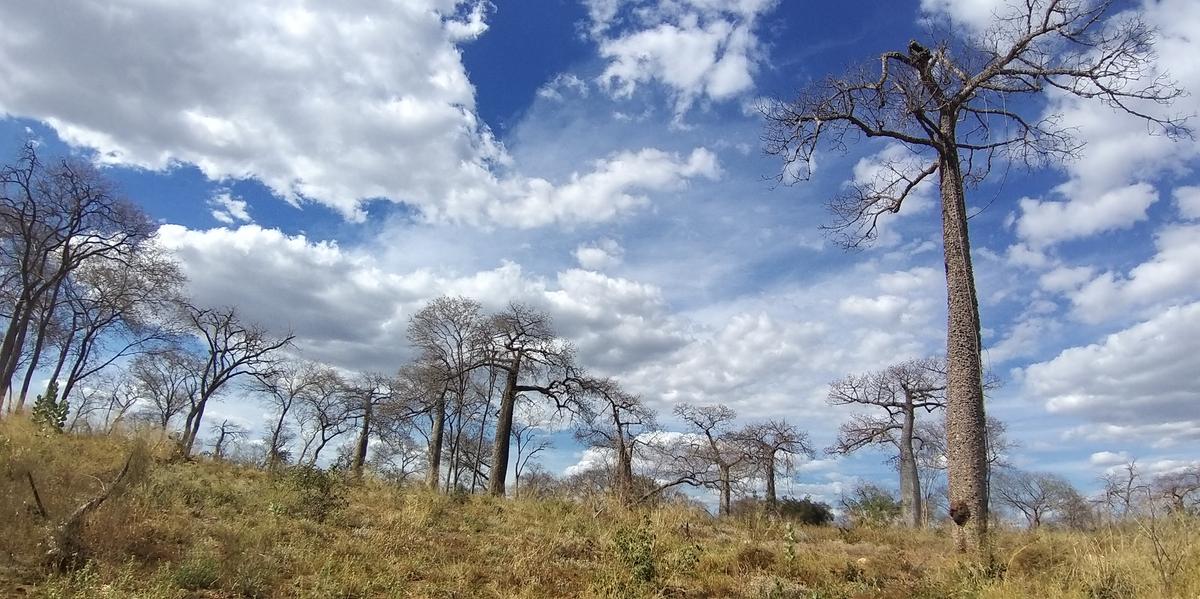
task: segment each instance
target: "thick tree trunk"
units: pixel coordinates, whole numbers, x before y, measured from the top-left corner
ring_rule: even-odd
[[[185,425],[181,442],[181,451],[182,457],[187,458],[191,457],[195,441],[198,436],[208,396],[202,394],[195,408],[189,412]]]
[[[632,457],[629,452],[624,442],[623,435],[618,431],[616,451],[617,457],[615,487],[618,500],[622,505],[630,505],[633,501]]]
[[[947,409],[948,481],[951,519],[955,522],[955,540],[960,551],[970,550],[983,560],[989,558],[986,443],[980,348],[980,320],[971,260],[965,199],[959,158],[953,144],[956,113],[942,115],[940,123],[942,138],[949,141],[942,155],[939,168],[948,305],[947,360]]]
[[[921,497],[920,484],[913,445],[914,415],[911,394],[906,399],[906,403],[901,431],[899,463],[900,476],[901,516],[903,522],[906,526],[917,527],[921,526]]]
[[[719,515],[728,517],[731,513],[731,475],[730,468],[726,466],[720,466],[720,498]]]
[[[514,412],[517,392],[516,390],[519,374],[521,358],[519,354],[513,361],[508,373],[505,389],[501,401],[496,428],[492,461],[489,478],[489,492],[496,496],[504,496],[509,457],[509,452]]]
[[[368,452],[369,439],[373,406],[369,398],[364,404],[363,409],[364,411],[359,435],[356,446],[352,468],[352,472],[355,479],[361,480]]]
[[[444,431],[446,415],[446,391],[442,390],[435,406],[430,436],[428,456],[428,474],[427,483],[430,489],[434,491],[439,490],[441,457],[444,440]]]
[[[776,510],[778,503],[776,488],[776,478],[775,455],[771,453],[768,457],[765,476],[766,480],[766,503],[771,510]]]

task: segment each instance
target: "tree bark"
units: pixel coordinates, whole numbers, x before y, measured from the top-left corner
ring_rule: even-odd
[[[442,449],[444,441],[444,431],[446,415],[446,392],[444,388],[440,393],[434,412],[433,421],[430,434],[428,475],[427,484],[431,490],[438,491],[440,483],[440,469]]]
[[[353,477],[361,481],[368,452],[369,439],[373,407],[369,394],[363,405],[363,416],[352,467]]]
[[[766,480],[766,503],[771,510],[776,510],[778,503],[776,488],[776,479],[775,454],[771,453],[768,457],[765,476]]]
[[[719,515],[728,517],[731,513],[731,474],[729,466],[720,466],[720,498]]]
[[[904,524],[911,527],[919,527],[921,523],[921,497],[920,484],[913,445],[913,438],[915,418],[911,394],[906,392],[906,404],[904,409],[899,451],[900,486],[901,502],[901,517]]]
[[[980,320],[971,260],[964,190],[959,156],[954,145],[956,114],[949,112],[941,116],[939,125],[942,139],[947,140],[942,150],[939,168],[948,311],[947,352],[947,409],[948,481],[951,519],[955,522],[955,541],[960,551],[970,550],[983,559],[989,557],[990,548],[987,541],[988,503],[985,416],[983,401],[980,347]]]
[[[489,478],[489,491],[492,495],[504,497],[506,490],[505,486],[508,467],[510,444],[521,357],[518,353],[508,370],[506,385],[502,397],[497,421],[493,452],[493,456]]]

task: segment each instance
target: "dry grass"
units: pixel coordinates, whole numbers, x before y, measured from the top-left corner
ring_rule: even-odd
[[[1005,532],[997,539],[998,564],[986,569],[959,562],[941,531],[796,529],[764,519],[721,521],[682,506],[640,512],[607,509],[596,517],[592,509],[559,500],[501,500],[478,496],[444,496],[368,482],[354,487],[319,475],[268,473],[211,462],[171,463],[167,443],[150,436],[122,438],[42,436],[20,421],[0,422],[0,596],[65,597],[682,597],[841,598],[874,597],[1093,597],[1200,597],[1200,559],[1194,539],[1200,529],[1193,518],[1160,522],[1153,534],[1137,523],[1087,534],[1047,531],[1036,534]],[[33,472],[51,521],[62,517],[112,477],[136,444],[149,456],[133,483],[90,517],[84,536],[92,562],[75,574],[48,576],[40,563],[49,522],[36,515],[25,472]],[[1166,579],[1159,574],[1172,566],[1155,557],[1153,539],[1179,562]]]

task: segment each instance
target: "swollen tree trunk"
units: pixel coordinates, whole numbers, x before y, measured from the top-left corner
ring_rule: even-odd
[[[980,349],[980,319],[972,268],[965,201],[960,161],[954,144],[945,144],[939,165],[944,249],[948,304],[947,359],[947,405],[946,424],[950,515],[955,524],[955,541],[960,551],[971,550],[982,558],[987,558],[990,550],[987,537],[988,505],[986,442]],[[955,139],[955,113],[947,113],[940,118],[941,137],[947,140]]]
[[[900,487],[901,503],[901,517],[904,524],[911,527],[919,527],[921,523],[921,497],[920,484],[913,445],[914,422],[915,418],[911,394],[906,391],[906,403],[903,415],[899,452]]]
[[[427,483],[431,490],[435,491],[439,490],[441,457],[444,440],[444,431],[446,416],[446,393],[444,389],[440,392],[438,400],[435,406],[429,444],[428,469],[428,476]]]
[[[519,354],[508,369],[506,385],[501,400],[497,422],[493,451],[493,456],[489,478],[489,492],[496,496],[504,496],[509,457],[509,452],[517,390],[517,385],[520,367],[521,358]]]
[[[627,448],[622,434],[618,433],[616,440],[616,452],[617,456],[615,488],[618,500],[623,505],[630,505],[633,501],[632,457]]]
[[[367,456],[373,407],[369,395],[363,406],[363,416],[359,435],[356,446],[352,468],[353,477],[361,480]]]

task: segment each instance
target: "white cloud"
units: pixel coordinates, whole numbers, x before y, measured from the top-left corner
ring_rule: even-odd
[[[1047,411],[1080,417],[1095,423],[1076,430],[1073,435],[1093,439],[1107,438],[1118,433],[1141,436],[1153,435],[1161,443],[1200,436],[1200,422],[1195,419],[1195,374],[1200,367],[1200,302],[1170,308],[1149,320],[1108,336],[1099,343],[1064,350],[1054,359],[1029,366],[1024,371],[1025,394],[1044,402]]]
[[[1040,288],[1050,292],[1060,292],[1074,291],[1082,285],[1092,279],[1095,272],[1094,268],[1086,266],[1076,267],[1058,266],[1038,278]]]
[[[247,202],[240,198],[234,198],[228,190],[213,195],[208,203],[212,207],[211,214],[215,219],[224,224],[229,225],[236,223],[249,223],[253,221],[248,212]]]
[[[733,2],[706,0],[585,0],[591,20],[590,34],[599,46],[599,53],[607,64],[598,82],[616,97],[629,97],[639,85],[653,81],[663,84],[673,92],[677,122],[701,98],[724,100],[749,91],[753,85],[753,77],[766,53],[754,32],[757,18],[774,7],[776,0],[740,0]]]
[[[1011,0],[921,0],[921,11],[927,15],[947,19],[958,25],[964,26],[976,33],[981,32],[992,26],[998,14],[1004,14],[1007,7],[1011,6]]]
[[[47,2],[3,3],[0,14],[8,32],[0,41],[0,113],[45,121],[72,146],[96,149],[97,162],[163,170],[181,162],[194,164],[211,180],[256,178],[290,202],[317,201],[356,221],[365,217],[365,203],[382,198],[415,206],[427,219],[524,227],[604,220],[646,203],[643,193],[676,188],[681,180],[715,173],[715,156],[703,149],[683,158],[652,149],[617,153],[594,163],[595,173],[578,173],[562,184],[522,174],[476,113],[475,91],[466,74],[458,45],[485,32],[486,1],[432,0],[311,3],[298,0],[228,3],[211,0],[159,3],[118,0],[74,3],[69,11]]]
[[[1179,213],[1182,218],[1190,220],[1200,219],[1200,186],[1186,186],[1177,188],[1173,192],[1173,196]]]
[[[1083,194],[1066,201],[1045,201],[1024,197],[1018,202],[1022,213],[1017,223],[1017,234],[1036,248],[1064,241],[1086,237],[1099,233],[1128,228],[1135,223],[1146,219],[1148,207],[1159,198],[1153,186],[1144,182],[1109,190],[1097,195]]]
[[[1124,451],[1116,452],[1106,451],[1092,453],[1088,461],[1095,466],[1114,466],[1128,463],[1131,459],[1129,454]]]
[[[618,242],[612,239],[605,238],[589,244],[582,244],[575,249],[574,256],[582,268],[590,270],[603,270],[620,265],[624,255],[624,250]]]
[[[1075,317],[1087,322],[1098,322],[1135,309],[1150,308],[1177,301],[1193,299],[1200,296],[1200,225],[1178,225],[1165,227],[1155,237],[1156,253],[1151,259],[1131,269],[1127,275],[1105,271],[1070,294]]]

